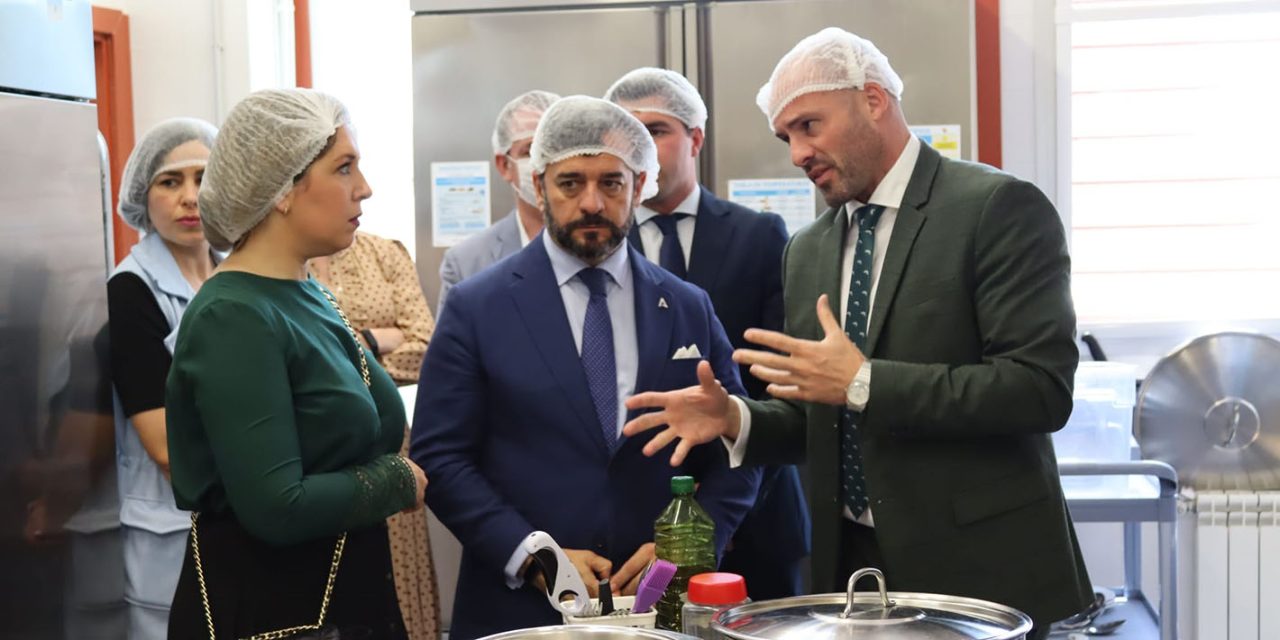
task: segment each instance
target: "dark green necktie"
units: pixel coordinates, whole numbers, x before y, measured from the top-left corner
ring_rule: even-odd
[[[878,205],[864,205],[855,211],[858,237],[855,248],[848,294],[848,303],[844,323],[844,330],[853,343],[865,353],[866,335],[871,304],[872,268],[874,253],[874,229],[885,207]],[[857,424],[858,414],[845,406],[841,412],[841,475],[843,504],[849,508],[856,519],[866,511],[869,502],[865,483]]]

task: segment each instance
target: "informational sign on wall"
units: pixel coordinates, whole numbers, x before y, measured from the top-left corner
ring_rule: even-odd
[[[926,144],[932,147],[945,157],[953,159],[961,159],[961,125],[918,125],[910,127],[911,132],[918,137]]]
[[[814,185],[806,178],[793,178],[791,179],[747,179],[729,180],[729,200],[753,210],[778,214],[785,220],[788,233],[793,235],[816,218],[815,197]]]
[[[489,164],[483,161],[468,162],[431,162],[432,237],[434,247],[451,247],[473,234],[485,229],[490,224],[490,201]]]

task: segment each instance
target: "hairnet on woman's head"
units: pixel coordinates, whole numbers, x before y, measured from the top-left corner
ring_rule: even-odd
[[[195,162],[186,162],[175,165],[165,165],[165,158],[176,148],[195,139],[211,149],[214,144],[217,129],[208,122],[194,118],[173,118],[161,122],[147,131],[135,145],[124,167],[118,197],[118,213],[129,226],[142,231],[152,230],[148,207],[148,199],[151,182],[162,172],[193,166]]]
[[[561,99],[551,106],[543,116],[534,136],[531,152],[532,167],[535,174],[544,173],[549,165],[571,157],[596,155],[607,153],[618,157],[635,173],[645,173],[647,177],[641,195],[641,202],[657,195],[659,167],[655,145],[646,127],[628,111],[609,101],[586,96],[569,96]]]
[[[560,96],[550,92],[539,90],[532,90],[518,96],[507,103],[499,112],[492,135],[492,146],[495,154],[506,154],[517,141],[532,137],[541,118],[545,112]]]
[[[604,98],[632,112],[656,112],[676,118],[689,128],[704,128],[707,120],[707,109],[699,92],[682,74],[666,69],[646,67],[633,70],[615,82],[607,91]]]
[[[877,84],[896,98],[901,99],[903,88],[902,80],[892,68],[887,58],[872,42],[842,29],[830,27],[803,39],[779,61],[769,80],[758,92],[757,104],[769,120],[770,126],[780,113],[795,99],[808,93],[849,89],[861,89],[869,82]]]
[[[346,108],[334,97],[314,90],[297,88],[264,90],[252,93],[232,108],[215,141],[199,194],[199,203],[206,236],[215,249],[227,250],[264,219],[271,209],[293,188],[295,179],[319,156],[339,127],[350,123]]]

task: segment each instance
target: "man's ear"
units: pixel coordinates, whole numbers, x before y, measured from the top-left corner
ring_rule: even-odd
[[[533,183],[538,209],[546,210],[545,200],[546,202],[545,189],[545,172],[541,173],[534,172],[532,175],[533,179]]]
[[[690,135],[692,139],[691,156],[697,158],[699,155],[702,147],[705,141],[705,134],[702,128],[694,128],[690,130]]]
[[[494,154],[494,164],[500,175],[509,183],[516,184],[518,180],[517,171],[517,167],[510,157],[504,154]]]
[[[872,82],[864,83],[863,94],[866,102],[869,115],[874,120],[879,120],[889,111],[891,104],[892,96],[881,85]]]

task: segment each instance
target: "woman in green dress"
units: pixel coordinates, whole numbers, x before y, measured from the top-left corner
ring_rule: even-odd
[[[352,244],[364,201],[373,194],[359,169],[359,153],[344,106],[334,98],[313,90],[293,89],[255,92],[234,107],[214,143],[198,198],[207,237],[215,248],[232,252],[200,290],[183,316],[167,386],[168,436],[173,488],[178,507],[193,511],[192,530],[171,613],[169,633],[173,638],[403,638],[405,634],[396,599],[385,520],[392,513],[421,508],[426,479],[420,467],[398,454],[405,424],[404,407],[393,381],[360,344],[329,292],[307,275],[306,260],[335,253]]]

